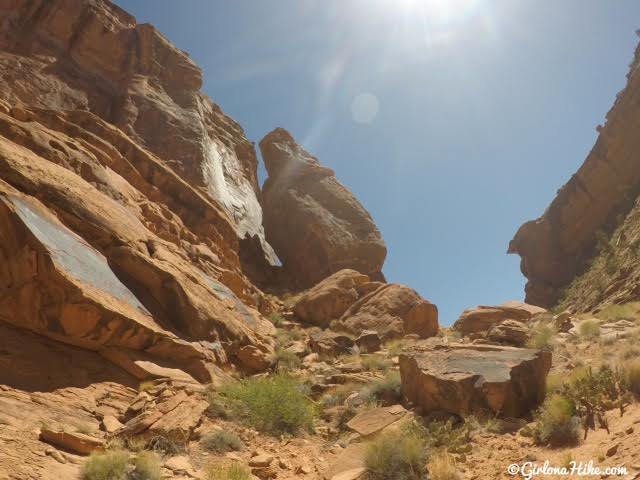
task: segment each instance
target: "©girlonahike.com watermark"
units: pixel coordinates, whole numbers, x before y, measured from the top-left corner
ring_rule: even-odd
[[[627,468],[623,466],[596,466],[592,460],[585,462],[570,461],[566,466],[552,466],[548,459],[544,463],[540,464],[529,461],[519,464],[515,463],[508,466],[507,471],[510,475],[528,480],[538,477],[550,476],[585,477],[617,476],[623,476],[628,474]]]

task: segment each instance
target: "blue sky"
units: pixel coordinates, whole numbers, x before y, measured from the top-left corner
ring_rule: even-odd
[[[249,139],[256,142],[275,127],[284,127],[336,174],[369,210],[384,237],[389,251],[384,271],[389,281],[407,284],[438,305],[443,326],[452,323],[465,308],[523,298],[524,281],[517,256],[506,256],[507,244],[522,222],[540,216],[559,188],[578,169],[596,139],[596,130],[625,82],[625,77],[638,39],[634,31],[640,27],[640,3],[636,0],[242,0],[228,1],[206,0],[115,0],[141,22],[151,22],[204,69],[206,93],[243,126]]]

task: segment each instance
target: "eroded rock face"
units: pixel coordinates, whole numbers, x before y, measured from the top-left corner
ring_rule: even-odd
[[[386,254],[386,247],[377,228],[368,213],[347,188],[337,181],[332,170],[321,166],[317,160],[296,143],[290,134],[282,129],[276,129],[265,137],[259,144],[269,177],[264,185],[262,195],[265,229],[269,242],[274,248],[288,273],[304,288],[309,287],[341,269],[349,268],[370,276],[374,281],[382,278],[381,270]]]
[[[201,92],[202,72],[186,53],[177,49],[150,24],[137,24],[135,18],[110,2],[99,0],[17,0],[0,3],[0,16],[3,20],[0,30],[0,63],[3,71],[0,88],[7,103],[59,110],[88,110],[121,129],[138,144],[157,154],[184,179],[203,190],[222,207],[229,216],[238,237],[258,236],[267,260],[275,263],[273,251],[264,240],[256,170],[257,161],[254,149],[239,125],[227,116]]]
[[[302,294],[293,308],[295,316],[303,322],[328,329],[334,322],[357,336],[367,331],[378,336],[378,348],[380,339],[386,340],[401,337],[408,334],[415,334],[422,338],[433,336],[439,331],[437,307],[424,299],[415,291],[402,285],[370,281],[368,276],[351,269],[344,269],[333,274]]]
[[[498,306],[480,306],[471,309],[465,310],[453,325],[452,329],[459,332],[463,335],[474,335],[487,333],[493,327],[507,320],[512,320],[520,322],[526,322],[536,315],[542,314],[547,311],[543,308],[515,301],[510,301]]]
[[[396,284],[387,284],[362,297],[345,312],[339,321],[342,326],[355,334],[368,330],[376,331],[382,339],[386,340],[402,337],[409,334],[415,334],[420,338],[427,338],[436,335],[439,330],[437,306],[425,300],[415,291],[405,286]]]
[[[331,321],[339,319],[350,306],[360,298],[363,285],[369,283],[369,277],[351,269],[344,269],[328,277],[304,293],[293,307],[294,314],[303,322],[325,328],[329,327]]]
[[[243,273],[239,255],[239,239],[247,235],[257,238],[266,263],[271,255],[263,239],[254,150],[238,126],[200,93],[201,73],[197,66],[149,25],[137,25],[135,19],[109,2],[98,0],[15,1],[0,2],[0,61],[3,71],[0,86],[0,232],[2,238],[0,276],[0,320],[54,339],[98,351],[134,375],[155,377],[181,368],[187,377],[202,381],[212,381],[230,361],[243,366],[243,349],[252,348],[263,357],[271,355],[273,327],[257,312],[269,310],[262,294]]]
[[[425,413],[440,410],[459,415],[467,415],[475,412],[490,411],[501,416],[516,417],[526,414],[544,398],[546,377],[551,366],[551,353],[511,347],[452,344],[435,346],[417,345],[402,352],[399,359],[403,394]]]
[[[595,145],[580,168],[558,192],[556,197],[540,218],[522,225],[509,245],[509,252],[521,255],[521,270],[528,279],[526,290],[526,302],[548,307],[555,305],[563,288],[582,272],[595,251],[598,232],[610,232],[625,216],[640,193],[640,168],[635,155],[640,149],[640,137],[637,133],[640,126],[640,102],[637,95],[640,90],[640,49],[637,50],[628,75],[626,88],[618,94],[615,103],[607,115],[605,125],[598,127],[599,135]],[[636,296],[636,292],[629,292],[629,297]]]
[[[487,336],[488,339],[495,342],[521,347],[525,345],[530,335],[530,328],[525,324],[515,320],[505,320],[494,326],[488,331]]]

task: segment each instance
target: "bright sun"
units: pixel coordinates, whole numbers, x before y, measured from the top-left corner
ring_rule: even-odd
[[[447,27],[461,22],[469,18],[477,9],[481,0],[392,0],[389,2],[401,9],[406,15],[416,15],[421,16],[429,25],[440,27]]]

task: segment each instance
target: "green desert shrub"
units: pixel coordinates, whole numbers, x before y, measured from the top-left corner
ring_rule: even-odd
[[[155,383],[151,380],[147,380],[140,383],[138,388],[139,392],[144,392],[149,390],[155,387]]]
[[[546,379],[545,392],[547,395],[555,393],[559,391],[562,387],[567,376],[564,374],[553,372],[555,373],[549,373]]]
[[[115,450],[102,453],[93,452],[84,464],[82,468],[82,476],[83,480],[121,480],[125,479],[129,469],[130,454],[123,450]]]
[[[614,321],[622,319],[633,320],[638,316],[638,312],[640,308],[640,303],[636,302],[629,302],[631,303],[609,305],[600,311],[597,315],[597,317],[605,321]]]
[[[207,409],[205,413],[211,418],[216,418],[227,419],[229,416],[228,408],[225,399],[220,394],[213,386],[209,386],[205,393],[205,397],[207,401],[208,405]]]
[[[227,386],[224,392],[235,415],[257,430],[274,435],[287,434],[296,435],[302,430],[311,430],[316,413],[314,406],[305,395],[300,383],[291,377],[283,374],[277,374],[269,377],[255,377]]]
[[[235,433],[225,430],[221,430],[204,435],[201,441],[201,444],[205,450],[219,454],[234,451],[239,451],[244,449],[244,445],[240,438]]]
[[[139,453],[132,459],[131,464],[134,469],[130,472],[127,480],[162,480],[162,473],[160,463],[158,458],[154,453],[147,451]]]
[[[227,466],[223,465],[216,465],[208,468],[205,475],[205,480],[251,480],[251,475],[248,469],[240,464],[235,463]]]
[[[544,322],[542,322],[533,327],[530,338],[527,343],[527,347],[536,349],[549,351],[553,350],[555,343],[555,337],[557,333],[556,329],[551,324]]]
[[[281,349],[278,349],[275,354],[272,361],[272,365],[274,370],[280,372],[289,372],[297,369],[301,366],[301,361],[299,357],[293,352]]]
[[[628,388],[635,396],[640,396],[640,359],[636,359],[627,363],[624,368],[624,373]]]
[[[586,340],[590,340],[596,338],[600,336],[600,323],[596,320],[585,320],[579,324],[578,330],[580,337]]]
[[[277,327],[281,327],[284,324],[285,320],[283,316],[279,313],[278,312],[274,312],[269,315],[269,319],[273,325]]]
[[[327,392],[322,396],[320,401],[324,407],[331,407],[344,404],[348,396],[359,391],[361,388],[361,386],[353,382],[349,382],[344,384],[339,385]]]
[[[302,340],[306,336],[303,330],[298,328],[286,329],[278,328],[276,334],[276,343],[281,346],[286,346],[296,341]]]
[[[533,437],[536,442],[541,445],[561,446],[574,444],[578,442],[579,438],[579,420],[575,414],[575,405],[571,400],[560,394],[556,393],[547,397],[542,405],[535,415],[535,425],[533,431]]]
[[[420,480],[424,478],[427,453],[425,441],[417,435],[399,431],[391,431],[382,434],[367,446],[365,456],[366,480]]]
[[[158,458],[154,453],[147,451],[143,451],[133,456],[127,451],[120,449],[117,449],[104,452],[95,452],[88,458],[82,468],[82,476],[83,480],[161,480],[162,476],[160,463]]]
[[[625,361],[640,358],[640,349],[634,345],[625,345],[619,352],[619,358]]]
[[[385,372],[388,371],[391,365],[389,360],[377,355],[371,355],[362,357],[361,362],[363,370],[368,371],[381,371]]]
[[[186,452],[188,444],[188,435],[184,433],[183,438],[171,437],[163,435],[157,435],[151,438],[146,445],[146,449],[148,449],[163,455],[178,455]]]
[[[456,467],[451,455],[441,451],[442,452],[437,452],[431,455],[427,464],[427,469],[429,476],[429,480],[461,480],[462,478],[461,474]]]
[[[370,384],[360,391],[360,397],[367,403],[372,403],[393,404],[401,402],[402,398],[401,383],[400,373],[397,371],[390,371],[385,376],[385,377]]]
[[[471,448],[471,435],[478,422],[475,418],[469,418],[462,422],[456,423],[451,419],[444,421],[414,422],[408,427],[411,432],[423,439],[429,450],[442,450],[452,454],[462,454],[470,452]]]
[[[404,349],[416,343],[416,340],[410,339],[394,339],[385,344],[385,347],[389,355],[393,357],[399,355],[402,351]]]

